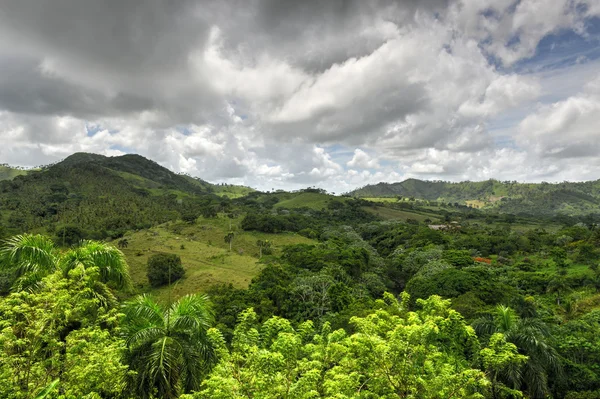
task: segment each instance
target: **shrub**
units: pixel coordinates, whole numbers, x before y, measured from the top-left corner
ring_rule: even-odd
[[[149,258],[147,266],[147,276],[151,286],[156,287],[171,283],[179,279],[184,276],[185,271],[182,265],[180,257],[174,254],[161,253],[152,256]]]
[[[565,397],[565,399],[600,399],[600,390],[596,391],[592,391],[576,392],[569,392]]]

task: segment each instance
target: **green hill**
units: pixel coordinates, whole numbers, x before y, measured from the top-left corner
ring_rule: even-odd
[[[29,172],[26,170],[17,169],[6,165],[0,165],[0,181],[5,180],[10,180],[17,176],[21,175],[25,175]]]
[[[216,218],[199,218],[197,223],[170,222],[150,229],[127,233],[124,237],[128,242],[128,246],[123,251],[127,259],[136,289],[140,292],[149,292],[164,300],[168,297],[170,287],[153,288],[149,286],[146,273],[148,257],[159,252],[178,254],[186,271],[185,277],[174,285],[172,294],[175,299],[188,293],[205,292],[216,284],[230,283],[237,288],[246,288],[264,265],[259,263],[259,249],[256,244],[258,239],[271,241],[273,255],[279,255],[284,246],[298,244],[314,244],[315,241],[293,233],[271,234],[253,231],[244,231],[239,228],[242,218],[230,219],[222,215]],[[223,237],[231,228],[235,235],[230,252],[228,244],[224,242]]]
[[[400,197],[404,199],[417,199],[438,202],[457,203],[487,210],[493,210],[503,213],[542,215],[554,215],[558,214],[573,215],[581,215],[600,212],[600,180],[586,182],[538,183],[518,183],[514,181],[501,182],[496,180],[490,180],[478,182],[462,182],[424,181],[416,179],[409,179],[402,182],[394,183],[381,183],[374,185],[367,185],[348,194],[361,198],[379,198]]]
[[[138,155],[127,155],[116,157],[107,157],[95,154],[77,153],[56,164],[7,180],[0,182],[0,226],[5,225],[14,233],[24,231],[53,231],[61,226],[70,225],[87,231],[90,238],[118,235],[127,230],[144,228],[178,218],[189,206],[206,206],[220,199],[212,193],[212,185],[199,179],[176,174],[154,162]]]

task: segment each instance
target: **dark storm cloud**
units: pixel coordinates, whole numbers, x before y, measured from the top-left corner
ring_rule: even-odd
[[[214,108],[216,96],[202,82],[194,81],[189,64],[190,50],[205,46],[210,24],[212,2],[205,4],[188,1],[111,1],[59,0],[50,2],[33,0],[6,1],[0,2],[0,62],[4,70],[0,77],[0,100],[5,108],[16,112],[72,114],[80,117],[101,116],[111,117],[124,112],[156,109],[168,111],[170,116],[187,120],[205,120],[207,115],[219,111]]]
[[[446,1],[290,1],[271,0],[226,2],[208,1],[111,0],[107,1],[73,0],[40,1],[36,0],[5,0],[0,3],[0,63],[4,72],[0,77],[0,107],[16,112],[48,114],[70,114],[86,118],[100,115],[113,116],[117,113],[155,109],[164,111],[169,123],[201,122],[220,114],[217,98],[207,83],[210,75],[197,80],[190,66],[190,53],[205,48],[211,25],[218,25],[224,32],[224,52],[235,51],[236,55],[269,53],[314,74],[349,58],[367,55],[383,43],[381,38],[357,37],[356,32],[371,26],[374,20],[385,13],[385,18],[396,23],[408,23],[417,10],[442,9]],[[49,76],[41,71],[44,61],[58,69],[58,76]]]
[[[169,71],[185,64],[190,46],[205,39],[208,26],[206,21],[197,18],[195,2],[184,1],[132,0],[123,1],[119,0],[98,1],[88,0],[58,0],[54,1],[20,0],[8,0],[2,2],[2,12],[0,12],[0,28],[5,36],[5,40],[16,47],[24,46],[33,48],[38,51],[69,56],[114,69],[127,71],[133,74],[155,73],[159,71]]]
[[[354,145],[359,145],[365,142],[369,137],[385,128],[392,121],[401,121],[409,114],[428,107],[428,98],[423,86],[419,84],[392,85],[391,82],[386,91],[382,91],[371,97],[366,101],[358,101],[341,109],[334,108],[324,109],[312,118],[297,122],[285,123],[275,123],[272,127],[274,131],[266,133],[278,134],[280,139],[290,141],[297,137],[298,132],[305,132],[301,137],[309,142],[316,141],[323,143],[334,143],[342,141]]]
[[[246,6],[251,3],[253,7],[239,7],[235,13],[235,17],[222,18],[222,26],[226,27],[229,47],[235,48],[241,42],[254,52],[266,51],[285,59],[292,65],[296,65],[310,72],[321,72],[336,63],[340,63],[352,57],[359,57],[369,54],[385,41],[378,38],[360,36],[361,31],[372,27],[376,21],[381,19],[400,25],[410,24],[417,11],[443,13],[450,0],[332,0],[328,1],[312,0],[301,1],[289,0],[258,0],[246,2]]]
[[[584,20],[565,14],[573,11],[564,4],[583,4],[585,0],[544,0],[516,2],[516,7],[507,7],[512,2],[444,0],[65,0],[0,0],[0,142],[9,143],[0,150],[0,161],[29,165],[56,160],[75,150],[117,154],[120,148],[141,153],[175,169],[206,177],[258,181],[271,188],[271,181],[322,182],[362,185],[361,179],[401,178],[397,171],[427,175],[488,173],[485,178],[514,166],[502,161],[514,155],[498,155],[485,124],[509,108],[537,101],[536,77],[489,65],[489,54],[506,61],[506,66],[533,53],[541,38]],[[579,156],[595,133],[584,127],[593,125],[598,97],[589,95],[568,106],[543,108],[524,130],[514,154],[536,148],[536,157],[522,159],[532,164],[551,157]],[[370,177],[359,170],[345,176],[348,157],[327,153],[324,144],[350,154],[362,148],[379,170]],[[580,118],[578,125],[560,125],[556,137],[548,124]],[[494,6],[501,11],[498,24],[483,17]],[[579,132],[578,146],[562,138]],[[92,136],[86,135],[89,124],[103,130]],[[511,37],[519,37],[518,49],[506,45]],[[517,120],[503,134],[513,137]],[[566,117],[556,117],[562,108]]]
[[[2,73],[0,80],[0,109],[18,113],[29,113],[47,115],[76,115],[89,118],[101,116],[108,112],[115,116],[131,112],[142,111],[154,107],[151,100],[124,93],[118,93],[111,98],[99,91],[78,87],[62,79],[53,77],[43,72],[38,62],[30,59],[9,59],[0,59],[0,69]]]

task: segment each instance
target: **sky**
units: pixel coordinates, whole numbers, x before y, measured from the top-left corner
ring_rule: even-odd
[[[29,167],[56,162],[75,152],[90,152],[113,156],[137,152],[175,171],[220,183],[245,184],[262,190],[293,189],[314,186],[339,193],[379,181],[394,182],[410,178],[456,181],[494,179],[539,182],[597,180],[600,176],[600,0],[302,0],[163,1],[159,0],[0,0],[0,162]]]

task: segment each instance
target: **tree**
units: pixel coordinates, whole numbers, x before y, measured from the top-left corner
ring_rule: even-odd
[[[30,398],[49,390],[48,383],[60,378],[60,389],[65,398],[98,397],[118,397],[122,390],[127,367],[120,360],[126,344],[115,333],[120,316],[116,310],[104,307],[92,288],[96,278],[81,267],[70,271],[70,278],[65,278],[59,270],[45,277],[37,290],[14,292],[4,298],[0,298],[0,397],[16,399]]]
[[[295,328],[289,320],[274,316],[259,326],[256,313],[250,308],[241,314],[234,335],[230,352],[224,349],[221,360],[197,394],[185,396],[184,399],[199,398],[223,399],[228,398],[409,398],[431,399],[444,398],[482,398],[489,384],[483,372],[468,366],[479,349],[476,334],[458,312],[449,309],[449,302],[436,297],[418,301],[422,310],[411,312],[407,311],[408,296],[404,296],[401,303],[388,293],[383,301],[378,301],[381,308],[365,317],[352,317],[355,334],[349,335],[342,329],[334,331],[326,321],[318,331],[310,320],[302,323]]]
[[[570,287],[564,275],[560,274],[556,274],[548,283],[547,290],[548,293],[556,293],[556,299],[557,305],[561,306],[561,300],[564,293],[568,291]]]
[[[260,240],[257,240],[256,244],[259,248],[259,259],[262,258],[263,253],[267,255],[271,254],[271,242],[268,240],[264,240],[258,239]]]
[[[499,304],[493,313],[486,315],[474,322],[474,327],[480,337],[488,338],[497,333],[502,333],[507,341],[517,346],[519,353],[528,357],[521,375],[519,376],[521,387],[528,392],[531,398],[545,398],[548,393],[548,373],[560,374],[561,370],[558,352],[547,342],[550,336],[549,330],[545,324],[539,320],[531,318],[520,318],[513,309]],[[508,384],[513,382],[505,378],[504,382]]]
[[[131,288],[131,281],[126,260],[122,252],[111,245],[94,241],[82,241],[79,246],[70,249],[64,252],[60,252],[49,238],[41,235],[23,234],[8,239],[0,250],[0,254],[4,259],[5,267],[14,271],[16,280],[12,288],[17,291],[36,287],[42,280],[46,276],[60,269],[66,278],[74,270],[80,268],[82,272],[92,277],[89,281],[98,295],[107,303],[115,303],[115,298],[110,292],[107,285],[117,288],[127,289]]]
[[[567,275],[568,262],[567,261],[567,254],[565,250],[558,247],[554,247],[551,252],[551,255],[556,267],[557,271],[557,275],[561,276],[563,277]]]
[[[233,250],[232,249],[232,244],[234,237],[234,233],[232,232],[230,232],[224,236],[224,241],[229,244],[229,251]]]
[[[56,233],[57,241],[63,246],[70,246],[78,244],[84,237],[84,233],[80,227],[76,226],[67,225],[60,228]]]
[[[148,260],[147,265],[147,276],[151,286],[157,287],[171,283],[183,277],[185,273],[185,270],[182,265],[181,259],[178,255],[174,254],[159,253],[151,256]]]
[[[163,308],[149,296],[143,295],[125,305],[124,309],[125,317],[123,324],[124,335],[127,343],[127,350],[125,358],[131,369],[138,372],[128,380],[130,392],[141,398],[157,397],[170,399],[178,397],[180,393],[198,390],[203,378],[217,360],[217,349],[220,344],[220,334],[211,328],[214,321],[214,316],[211,303],[206,295],[196,294],[184,296],[167,308]]]
[[[480,352],[485,371],[491,383],[491,399],[522,397],[516,389],[512,389],[500,380],[509,381],[513,386],[517,386],[521,376],[520,373],[521,366],[527,361],[527,357],[519,354],[517,348],[514,344],[507,342],[503,334],[495,333],[490,338],[489,346]]]
[[[117,243],[118,248],[121,249],[127,248],[129,243],[128,239],[124,238],[122,239],[120,239]]]
[[[194,209],[185,209],[187,210],[181,212],[181,216],[182,220],[189,224],[194,224],[197,219],[200,215],[200,211],[198,211]]]

